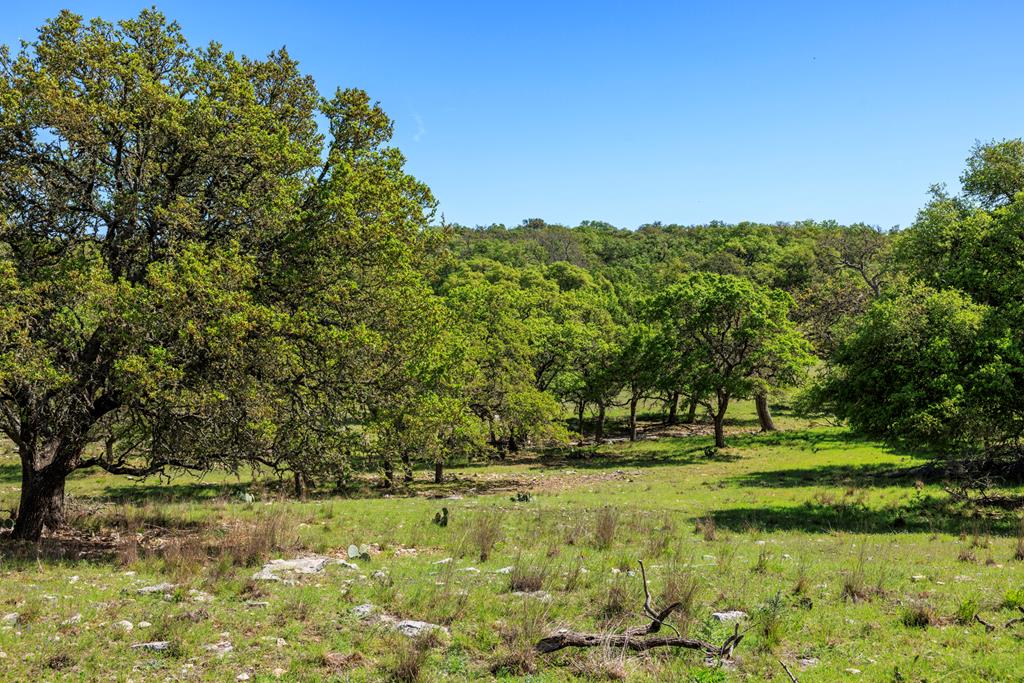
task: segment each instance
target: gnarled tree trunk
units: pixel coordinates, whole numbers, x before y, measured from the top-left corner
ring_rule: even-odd
[[[769,409],[767,393],[759,393],[755,395],[755,403],[760,426],[762,432],[776,431],[776,427]]]
[[[28,442],[19,446],[19,453],[22,465],[22,483],[18,513],[12,537],[21,540],[38,541],[45,529],[55,530],[65,523],[64,503],[66,478],[69,472],[67,465],[68,446],[57,442],[51,442],[38,449]]]
[[[436,461],[434,469],[434,483],[439,484],[443,483],[443,463],[440,461]]]

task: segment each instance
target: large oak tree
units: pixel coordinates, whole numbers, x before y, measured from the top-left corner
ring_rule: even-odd
[[[384,112],[359,90],[340,90],[326,99],[283,49],[260,61],[236,55],[215,43],[195,48],[158,11],[114,24],[62,12],[16,53],[0,52],[0,428],[17,445],[22,467],[21,498],[14,537],[31,540],[62,521],[65,478],[76,469],[97,466],[115,473],[143,475],[168,467],[203,469],[256,464],[302,469],[342,455],[357,437],[348,429],[397,384],[426,333],[414,325],[430,295],[416,271],[434,201],[426,187],[404,172],[402,154],[387,145],[393,127]]]

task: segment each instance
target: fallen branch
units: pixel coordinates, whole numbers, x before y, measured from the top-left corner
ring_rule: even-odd
[[[993,631],[996,627],[992,624],[988,622],[983,619],[976,613],[974,618],[976,622],[984,626],[987,632]]]
[[[782,667],[792,683],[798,683],[798,679],[791,671],[785,663],[785,662],[780,659],[778,661]]]
[[[739,624],[735,625],[733,634],[727,638],[721,646],[702,640],[682,637],[676,628],[666,622],[672,612],[682,606],[678,601],[658,612],[653,606],[643,563],[639,561],[645,597],[643,612],[653,620],[649,624],[629,629],[620,634],[594,633],[584,633],[563,629],[538,641],[534,649],[545,654],[569,647],[588,647],[609,646],[639,652],[661,647],[673,647],[698,650],[711,657],[722,659],[730,659],[734,649],[745,636],[739,632]],[[659,632],[663,625],[675,631],[676,636],[664,636],[648,637]]]

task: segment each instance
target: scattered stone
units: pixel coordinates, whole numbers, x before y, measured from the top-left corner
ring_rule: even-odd
[[[165,651],[169,649],[171,644],[170,641],[153,641],[149,642],[138,643],[130,645],[132,649],[140,649],[154,651]]]
[[[3,623],[8,624],[16,624],[19,618],[19,614],[15,612],[5,614],[2,618]]]
[[[386,570],[381,569],[374,572],[370,577],[376,580],[386,580],[389,576]]]
[[[352,609],[352,613],[360,619],[366,619],[370,617],[375,610],[374,605],[367,603],[356,606]]]
[[[547,591],[540,590],[536,591],[513,591],[511,595],[519,597],[534,599],[543,602],[547,602],[551,600],[551,596]]]
[[[472,567],[468,567],[460,569],[459,571],[469,573],[480,573],[480,569],[470,566]]]
[[[205,650],[215,653],[219,656],[223,656],[230,652],[234,649],[232,644],[226,640],[222,640],[222,641],[204,646]]]
[[[138,628],[143,629],[152,626],[151,622],[145,621],[140,621],[137,625]]]
[[[271,581],[282,581],[282,575],[308,575],[322,572],[332,559],[324,556],[309,556],[290,560],[278,559],[272,560],[263,566],[261,570],[255,573],[252,578],[256,580]]]
[[[72,625],[76,624],[80,622],[82,618],[82,613],[77,613],[66,619],[62,621],[62,625]]]
[[[913,582],[918,582],[926,580],[927,577],[923,575],[914,575],[910,577]]]
[[[728,622],[738,621],[747,617],[747,613],[739,610],[729,610],[731,611],[718,612],[712,613],[712,617],[718,621],[723,623]]]
[[[408,556],[415,556],[418,552],[416,548],[396,548],[393,554],[397,557]]]
[[[287,646],[287,641],[282,638],[278,637],[275,639],[275,643],[276,647],[281,648]]]
[[[76,583],[78,582],[80,577],[78,575],[74,575],[69,578],[69,583]]]
[[[270,602],[264,601],[259,601],[251,600],[245,602],[245,606],[249,608],[264,608],[269,607]]]
[[[810,657],[802,658],[797,660],[799,665],[803,668],[808,668],[816,665],[820,662],[818,658]]]
[[[254,503],[256,499],[254,495],[247,492],[240,495],[240,500],[244,503]]]
[[[286,670],[280,667],[276,667],[278,668],[273,669],[272,673],[275,677],[276,678],[281,678],[286,672]]]
[[[512,566],[508,566],[504,567],[498,569],[493,572],[496,574],[511,574],[515,568]]]
[[[136,593],[143,595],[158,593],[162,594],[167,593],[175,589],[178,585],[167,582],[159,584],[143,587],[136,590]]]
[[[112,624],[112,628],[117,628],[129,632],[134,629],[134,625],[129,621],[125,620],[121,620]]]
[[[213,602],[214,598],[212,595],[203,591],[195,589],[190,589],[187,594],[193,602],[206,603]]]
[[[237,681],[246,681],[250,680],[250,674],[244,672],[237,675],[236,678]]]
[[[402,620],[394,624],[395,630],[410,638],[416,638],[425,633],[432,632],[438,630],[448,633],[448,629],[432,623],[414,620]]]
[[[858,669],[854,668],[849,668],[845,669],[846,672],[852,675],[858,675],[862,672]]]
[[[434,562],[431,564],[438,565],[442,565],[447,564],[453,561],[453,558],[449,557]]]

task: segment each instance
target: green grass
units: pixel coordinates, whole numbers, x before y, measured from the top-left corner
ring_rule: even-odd
[[[802,682],[849,680],[1019,680],[1024,674],[1018,639],[1024,625],[1002,628],[1024,600],[1024,562],[1015,561],[1017,519],[1007,513],[968,514],[952,505],[938,482],[918,481],[912,471],[923,460],[831,427],[809,425],[778,410],[779,434],[756,435],[752,407],[740,403],[731,424],[730,448],[708,454],[708,437],[669,438],[525,455],[517,461],[453,468],[451,482],[435,488],[422,471],[412,492],[387,497],[370,487],[359,496],[292,501],[271,481],[223,476],[177,477],[168,485],[133,481],[94,472],[79,474],[69,484],[80,542],[60,556],[53,547],[0,547],[0,615],[19,613],[17,623],[0,623],[0,669],[3,680],[233,680],[243,672],[258,680],[397,680],[419,671],[420,680],[788,680],[777,660],[784,660]],[[696,653],[661,650],[638,656],[603,649],[536,655],[530,646],[555,627],[610,631],[641,623],[642,590],[636,560],[645,560],[657,606],[684,596],[689,608],[672,623],[689,634],[720,642],[729,630],[709,617],[711,612],[732,609],[747,611],[749,631],[728,670],[713,672]],[[358,571],[334,565],[293,585],[249,581],[263,557],[292,557],[309,551],[341,556],[351,542],[377,545]],[[451,635],[414,646],[398,633],[359,621],[350,610],[367,601],[388,614],[446,625]],[[16,503],[19,471],[10,452],[0,458],[0,508]],[[165,581],[179,584],[168,596],[136,594],[135,588]],[[132,643],[170,640],[167,652],[133,651]],[[450,524],[442,529],[430,521],[443,504],[450,509]],[[548,599],[512,594],[512,587],[546,590]],[[234,649],[223,656],[204,648],[225,639]],[[483,562],[480,547],[497,532],[497,542]],[[990,633],[972,619],[974,612],[999,627]],[[530,502],[511,502],[516,490],[532,491]],[[136,625],[129,633],[111,625],[122,618]],[[243,490],[256,492],[257,503],[239,502]],[[804,669],[798,659],[818,660]]]

